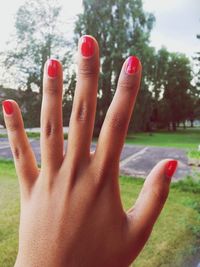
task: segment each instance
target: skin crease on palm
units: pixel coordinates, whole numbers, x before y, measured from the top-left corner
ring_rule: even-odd
[[[92,36],[84,36],[79,40],[78,51],[78,67],[77,82],[70,123],[67,147],[63,153],[64,142],[63,138],[62,103],[62,67],[60,62],[52,59],[47,62],[44,68],[44,88],[41,112],[41,169],[38,169],[35,157],[26,135],[20,110],[16,102],[12,100],[6,100],[3,104],[3,112],[20,186],[21,204],[19,235],[19,247],[15,267],[127,267],[134,261],[145,244],[168,196],[171,178],[175,170],[177,161],[168,158],[158,163],[147,177],[141,192],[134,206],[128,211],[124,211],[120,197],[118,177],[119,177],[119,161],[130,119],[140,84],[142,67],[140,61],[135,57],[129,57],[123,64],[116,92],[108,111],[102,127],[95,152],[90,152],[95,116],[99,69],[99,50],[97,41]]]

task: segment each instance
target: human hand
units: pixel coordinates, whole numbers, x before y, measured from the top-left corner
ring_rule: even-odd
[[[36,160],[23,127],[23,122],[18,104],[12,100],[6,100],[3,104],[4,116],[17,173],[19,178],[21,198],[21,210],[19,236],[19,248],[15,267],[127,267],[137,256],[145,244],[167,198],[171,179],[177,165],[176,161],[167,159],[158,163],[146,179],[142,190],[133,208],[126,213],[123,209],[120,197],[118,180],[119,172],[119,160],[131,115],[139,88],[141,76],[141,62],[135,57],[129,57],[125,62],[121,71],[116,92],[108,111],[100,134],[95,152],[90,154],[90,148],[94,124],[99,67],[99,49],[96,40],[89,36],[83,36],[79,42],[78,65],[78,76],[72,112],[70,122],[67,150],[63,156],[62,99],[62,66],[57,60],[50,60],[46,63],[44,71],[44,89],[41,113],[41,170],[38,169]]]

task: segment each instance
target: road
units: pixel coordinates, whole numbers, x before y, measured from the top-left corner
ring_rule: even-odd
[[[163,159],[167,158],[171,158],[179,160],[179,167],[173,178],[174,180],[178,180],[183,178],[190,174],[191,170],[189,165],[188,167],[188,162],[187,158],[186,151],[183,149],[156,147],[136,145],[129,145],[125,144],[123,150],[121,154],[120,165],[120,174],[124,174],[132,176],[141,177],[145,178],[156,163]],[[0,138],[0,158],[12,159],[12,155],[9,144],[7,138]],[[40,163],[41,158],[40,157],[40,147],[39,140],[32,139],[30,142],[33,149],[35,153],[38,163]],[[91,144],[91,150],[95,150],[95,144]],[[65,144],[66,147],[66,141]]]

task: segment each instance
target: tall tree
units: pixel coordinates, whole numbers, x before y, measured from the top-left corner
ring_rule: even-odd
[[[84,34],[90,34],[96,37],[100,46],[101,62],[101,72],[100,77],[98,98],[96,122],[96,127],[97,133],[100,128],[115,91],[117,81],[121,68],[123,62],[126,57],[132,54],[136,54],[143,61],[143,74],[142,89],[138,98],[135,115],[135,124],[136,126],[138,121],[138,128],[144,128],[145,122],[149,117],[144,115],[149,113],[147,111],[150,107],[150,102],[151,95],[148,91],[148,79],[151,67],[152,54],[154,50],[148,46],[149,42],[150,32],[153,26],[154,20],[154,15],[144,12],[142,2],[141,0],[104,0],[100,1],[96,0],[83,0],[83,13],[79,15],[76,24],[75,32],[77,38]],[[141,120],[141,114],[145,117]],[[140,108],[140,112],[136,111]]]
[[[19,81],[20,85],[30,90],[32,85],[36,85],[40,90],[41,94],[43,89],[42,81],[44,64],[48,58],[56,55],[63,63],[67,62],[66,58],[68,58],[68,53],[66,52],[67,42],[60,30],[60,23],[59,16],[61,11],[61,7],[58,0],[26,0],[24,4],[17,11],[15,24],[16,32],[14,38],[11,39],[12,47],[7,53],[4,61],[7,68],[14,69],[20,79]],[[61,49],[65,46],[65,50]]]
[[[194,112],[194,116],[198,119],[200,119],[200,51],[197,51],[195,54],[195,55],[193,59],[194,59],[195,67],[195,79],[196,95],[196,103]],[[200,40],[200,34],[197,34],[196,38]]]
[[[167,120],[166,123],[171,124],[174,131],[176,130],[176,126],[178,122],[184,121],[187,119],[192,119],[193,115],[194,103],[194,88],[191,84],[192,79],[192,75],[191,64],[189,60],[184,54],[174,53],[170,53],[168,60],[168,66],[166,72],[166,78],[163,82],[163,97],[160,103],[162,107],[162,114],[160,111],[161,119],[164,115],[163,121]]]
[[[200,92],[200,51],[196,52],[196,54],[197,56],[195,58],[197,66],[197,78],[196,85],[198,88]],[[199,39],[200,41],[200,34],[197,34],[197,39]]]

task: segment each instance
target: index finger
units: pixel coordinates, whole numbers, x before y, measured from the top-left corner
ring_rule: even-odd
[[[125,62],[122,68],[120,75],[116,92],[111,104],[108,110],[102,127],[97,145],[96,154],[97,161],[102,163],[109,164],[116,163],[118,164],[121,152],[123,146],[127,131],[129,123],[132,113],[140,84],[142,67],[139,59],[134,56],[130,56]]]

